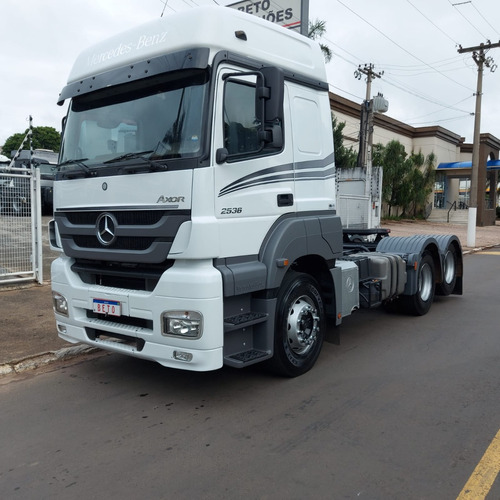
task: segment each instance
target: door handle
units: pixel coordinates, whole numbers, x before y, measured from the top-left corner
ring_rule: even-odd
[[[293,198],[293,194],[289,193],[285,194],[278,194],[277,197],[277,203],[278,207],[294,206],[293,205],[294,201]]]

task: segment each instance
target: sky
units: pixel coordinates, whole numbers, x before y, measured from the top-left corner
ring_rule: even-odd
[[[472,142],[477,85],[477,67],[471,53],[459,54],[458,49],[478,46],[483,43],[500,41],[500,2],[496,0],[375,0],[309,0],[309,20],[319,19],[326,22],[326,33],[322,40],[333,52],[332,60],[327,65],[328,82],[332,92],[359,103],[365,99],[366,85],[364,77],[357,79],[354,74],[359,65],[374,64],[375,71],[384,73],[372,83],[372,95],[382,93],[389,102],[388,116],[416,127],[438,125],[465,138],[467,142]],[[57,106],[56,101],[77,56],[85,48],[120,32],[156,18],[201,5],[214,4],[212,0],[1,0],[0,61],[0,147],[11,134],[22,132],[28,127],[28,116],[33,116],[33,126],[50,126],[60,131],[67,104],[62,107]],[[487,56],[493,59],[484,72],[481,115],[481,133],[490,133],[500,139],[500,69],[492,73],[495,63],[500,64],[500,47],[488,51]],[[358,131],[345,129],[344,134],[355,137]],[[235,1],[216,0],[222,6]]]

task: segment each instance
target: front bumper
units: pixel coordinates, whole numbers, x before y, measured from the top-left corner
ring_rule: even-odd
[[[220,368],[223,363],[223,324],[222,281],[220,273],[214,268],[210,260],[198,261],[178,261],[163,274],[154,291],[150,292],[85,284],[71,269],[72,259],[62,256],[52,262],[52,289],[65,297],[68,304],[68,317],[55,312],[58,334],[62,339],[74,343],[79,342],[107,350],[157,362],[167,367],[196,371],[207,371]],[[162,313],[173,310],[196,311],[203,316],[203,330],[201,338],[195,339],[162,335]],[[93,314],[93,302],[95,298],[121,302],[121,316],[113,317]]]

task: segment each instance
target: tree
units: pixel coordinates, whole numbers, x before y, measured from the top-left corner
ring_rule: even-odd
[[[412,168],[412,163],[407,158],[407,154],[403,145],[398,140],[392,140],[384,147],[380,145],[377,146],[376,164],[382,165],[383,169],[383,180],[382,197],[389,207],[389,216],[391,216],[392,207],[400,206],[404,208],[409,204],[409,189],[406,182],[406,178]]]
[[[322,37],[326,32],[326,21],[317,19],[309,23],[308,30],[308,38],[315,40]],[[331,50],[327,45],[320,42],[319,44],[323,53],[326,63],[330,62],[332,58],[333,54]]]
[[[435,168],[436,156],[433,152],[425,157],[420,151],[418,154],[412,153],[410,158],[414,167],[409,180],[410,180],[412,190],[411,195],[411,202],[413,206],[413,216],[422,215],[425,211],[425,205],[428,197],[432,192],[435,179]]]
[[[337,168],[351,168],[356,166],[357,162],[357,153],[353,151],[352,147],[348,148],[343,145],[343,130],[346,124],[345,122],[338,122],[336,117],[332,116],[332,123],[334,143],[334,152],[335,164]]]
[[[32,145],[33,149],[49,149],[58,152],[60,148],[61,136],[54,127],[40,126],[38,127],[33,127],[32,140]],[[7,139],[2,148],[3,154],[10,157],[11,153],[19,148],[29,129],[28,129],[23,133],[18,133],[14,134]],[[25,143],[23,149],[29,149],[29,143]]]
[[[403,216],[412,214],[414,217],[423,213],[426,201],[432,190],[434,181],[436,156],[433,152],[425,157],[421,152],[412,154],[408,157],[404,147],[399,141],[393,140],[386,145],[376,144],[373,148],[373,164],[383,166],[383,179],[382,198],[389,208],[389,217],[393,207],[401,207]]]
[[[2,151],[4,155],[10,158],[11,156],[11,152],[19,148],[27,132],[23,133],[18,133],[14,134],[8,138],[2,147]],[[25,147],[29,148],[29,146],[25,142]]]

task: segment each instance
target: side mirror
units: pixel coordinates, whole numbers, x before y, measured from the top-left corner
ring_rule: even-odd
[[[281,148],[283,144],[282,126],[284,117],[283,105],[284,95],[284,73],[280,68],[274,67],[263,67],[258,74],[256,93],[255,111],[255,115],[262,125],[260,136],[261,140],[265,142],[269,147]]]
[[[256,116],[266,122],[274,122],[278,120],[281,124],[283,121],[284,75],[283,70],[276,67],[262,67],[259,72],[263,78],[259,75],[256,96]],[[262,101],[264,101],[264,107],[262,107]],[[262,117],[262,108],[264,113]]]

